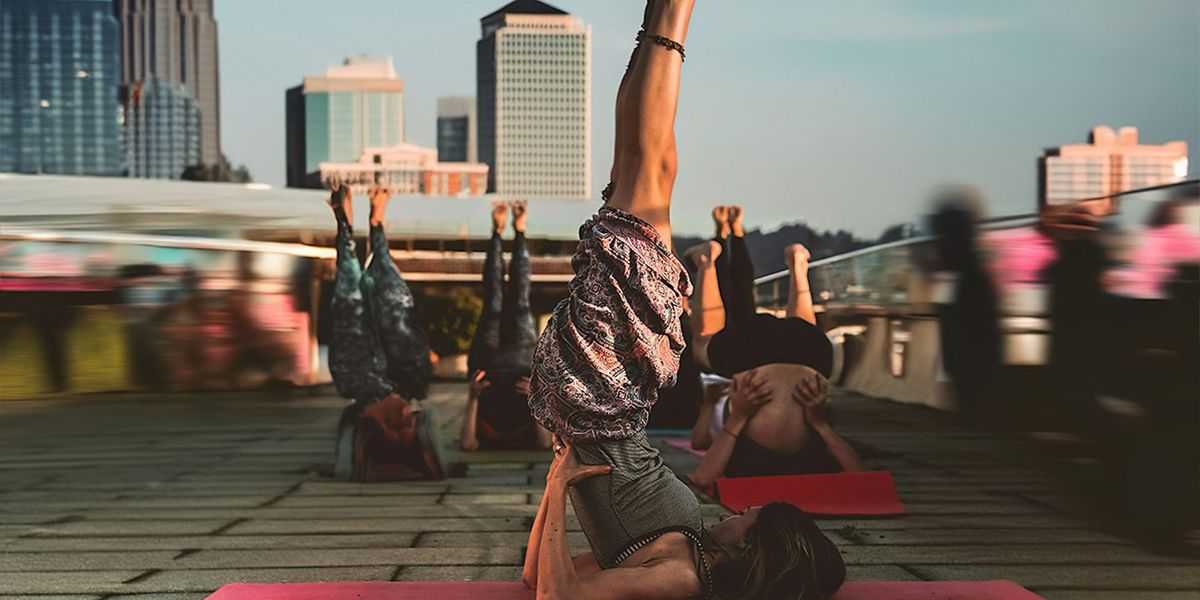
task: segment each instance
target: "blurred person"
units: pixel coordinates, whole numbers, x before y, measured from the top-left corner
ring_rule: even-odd
[[[686,271],[670,250],[670,202],[677,162],[674,127],[684,46],[694,0],[654,0],[647,2],[639,42],[617,92],[615,158],[604,206],[582,228],[568,297],[557,306],[535,349],[529,408],[536,419],[556,435],[555,455],[528,542],[523,578],[539,599],[606,598],[668,599],[718,596],[729,599],[791,597],[806,600],[832,596],[846,576],[841,554],[800,509],[783,503],[757,507],[705,529],[695,494],[664,464],[645,434],[646,422],[659,390],[674,384],[684,343],[679,318],[691,286]],[[566,535],[566,499],[568,495],[592,551],[572,558]]]
[[[693,444],[708,451],[690,477],[701,489],[710,490],[716,478],[733,477],[854,471],[864,468],[855,450],[828,424],[827,379],[832,367],[832,345],[817,324],[807,276],[809,252],[799,243],[788,247],[785,258],[790,272],[790,289],[787,318],[757,313],[753,302],[753,266],[743,238],[742,211],[737,206],[714,209],[718,237],[688,250],[687,255],[697,267],[697,288],[695,302],[704,315],[693,347],[707,351],[701,361],[732,381],[724,420],[714,439],[708,433],[716,405],[711,394],[693,431]],[[721,330],[703,337],[723,320]],[[728,234],[726,253],[720,240]],[[718,284],[723,278],[729,283],[723,290]],[[730,260],[720,260],[727,253]]]
[[[1127,295],[1138,298],[1163,299],[1167,297],[1166,288],[1178,266],[1200,263],[1200,233],[1195,222],[1188,222],[1189,212],[1193,212],[1199,201],[1188,191],[1187,186],[1179,186],[1170,198],[1157,204],[1148,221],[1145,229],[1138,234],[1127,264],[1113,273],[1113,277]]]
[[[1189,551],[1186,542],[1200,530],[1200,481],[1190,475],[1200,466],[1200,379],[1195,365],[1200,364],[1200,254],[1195,223],[1189,223],[1186,214],[1200,204],[1195,185],[1174,187],[1170,197],[1156,206],[1145,231],[1139,234],[1127,267],[1116,278],[1120,292],[1109,297],[1107,315],[1115,340],[1101,369],[1103,395],[1134,403],[1140,410],[1130,414],[1109,414],[1102,439],[1107,479],[1115,506],[1136,537],[1162,551]]]
[[[938,307],[939,332],[942,362],[952,381],[956,403],[963,416],[972,421],[981,423],[996,415],[996,390],[1001,367],[1001,345],[998,302],[995,286],[985,268],[977,244],[976,222],[980,203],[974,193],[966,190],[956,190],[947,193],[937,201],[939,207],[930,220],[941,270],[952,273],[956,280],[954,299]]]
[[[328,364],[338,393],[355,402],[342,417],[356,420],[352,480],[429,477],[442,478],[442,468],[437,453],[433,419],[415,402],[426,397],[431,370],[427,336],[416,322],[412,294],[389,253],[384,226],[385,211],[393,190],[377,184],[367,190],[370,201],[370,251],[365,269],[357,262],[352,223],[352,199],[349,186],[335,181],[330,183],[331,195],[329,202],[337,223],[335,288],[330,310],[332,322]]]
[[[550,448],[552,434],[533,420],[528,408],[529,378],[537,332],[530,305],[531,270],[525,236],[528,206],[524,200],[510,203],[494,202],[492,209],[492,235],[483,266],[483,308],[468,355],[470,378],[468,401],[460,431],[460,446],[465,450],[508,448]],[[505,290],[502,238],[506,216],[511,207],[514,236],[507,286]]]
[[[1054,404],[1044,416],[1049,419],[1045,424],[1057,431],[1089,438],[1094,435],[1097,425],[1096,398],[1099,368],[1105,357],[1105,343],[1097,343],[1096,333],[1104,328],[1104,292],[1101,278],[1108,265],[1107,254],[1100,241],[1100,216],[1105,208],[1098,204],[1076,203],[1068,206],[1047,208],[1041,215],[1041,227],[1055,243],[1058,255],[1046,268],[1045,276],[1050,288],[1049,315],[1052,325],[1047,372]]]

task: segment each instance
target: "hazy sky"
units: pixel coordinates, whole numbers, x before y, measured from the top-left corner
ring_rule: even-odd
[[[698,0],[690,32],[677,127],[681,161],[673,217],[680,233],[708,229],[706,212],[714,203],[743,203],[751,227],[801,220],[822,228],[844,228],[873,237],[889,224],[911,220],[925,208],[932,189],[942,183],[971,183],[983,189],[993,215],[1029,213],[1036,204],[1036,159],[1044,147],[1083,142],[1093,124],[1136,125],[1146,143],[1187,140],[1193,179],[1200,169],[1200,3],[1195,0],[1010,0],[989,2],[952,0]],[[435,146],[436,98],[445,95],[474,95],[479,18],[506,3],[499,0],[215,0],[220,30],[223,148],[232,162],[246,164],[257,180],[282,186],[285,166],[284,90],[352,54],[390,54],[406,83],[407,139],[416,144]],[[610,167],[613,132],[613,99],[640,21],[643,3],[633,0],[552,0],[593,27],[593,184],[597,199]]]

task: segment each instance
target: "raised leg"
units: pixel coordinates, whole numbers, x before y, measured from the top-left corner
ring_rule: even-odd
[[[337,259],[334,292],[330,310],[332,323],[329,350],[330,372],[339,395],[363,404],[375,402],[392,393],[393,387],[386,377],[386,364],[376,332],[370,327],[371,320],[361,286],[363,273],[356,254],[352,227],[350,223],[350,198],[348,187],[335,186],[330,200],[338,226],[336,241]]]
[[[716,263],[718,279],[721,283],[721,293],[726,313],[726,326],[736,326],[753,317],[756,311],[754,292],[754,266],[744,239],[741,222],[742,216],[741,206],[730,207],[731,236],[728,241],[726,253]]]
[[[483,296],[483,307],[469,351],[468,358],[469,371],[487,370],[492,367],[492,362],[501,350],[501,334],[500,327],[504,292],[503,288],[504,270],[502,251],[502,235],[508,208],[504,202],[493,202],[492,213],[493,232],[487,251],[482,274]]]
[[[644,13],[642,24],[638,34],[638,38],[636,42],[625,71],[618,88],[615,111],[615,122],[616,128],[614,150],[614,158],[610,173],[609,183],[602,193],[603,199],[606,203],[611,195],[613,183],[619,178],[620,153],[625,141],[624,118],[627,83],[630,78],[630,73],[641,52],[642,46],[640,37],[646,28],[652,12],[653,2],[648,0]]]
[[[616,177],[608,205],[631,213],[655,227],[662,239],[669,242],[671,235],[669,208],[677,166],[674,126],[677,107],[682,60],[682,53],[646,38],[628,73],[621,105],[618,109],[621,120],[618,137],[620,144],[616,149]],[[657,0],[649,9],[649,16],[646,22],[646,35],[664,38],[681,44],[685,43],[694,0]]]
[[[806,248],[800,244],[792,244],[785,249],[785,257],[790,274],[789,298],[786,316],[800,318],[815,325],[816,321],[815,309],[808,279],[808,266],[810,255]]]
[[[696,268],[695,290],[691,299],[691,310],[695,325],[689,345],[695,359],[702,368],[708,369],[707,344],[710,338],[726,326],[726,314],[717,279],[716,264],[722,253],[722,246],[715,241],[706,241],[686,251],[686,256]]]
[[[363,279],[364,294],[370,306],[370,312],[386,358],[388,376],[401,396],[408,399],[421,399],[426,395],[432,370],[427,336],[416,320],[412,293],[389,254],[388,243],[383,223],[384,211],[392,190],[377,187],[372,189],[372,201],[370,239],[372,250]]]
[[[514,242],[509,267],[508,287],[504,295],[500,331],[501,348],[500,352],[506,365],[515,370],[525,372],[530,368],[537,339],[537,331],[530,304],[531,272],[529,253],[526,245],[525,230],[528,207],[526,201],[517,201],[512,204],[514,233]]]

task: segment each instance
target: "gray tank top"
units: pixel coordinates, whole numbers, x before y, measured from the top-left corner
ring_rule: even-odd
[[[696,542],[703,525],[698,501],[693,493],[662,461],[658,450],[650,444],[644,433],[639,432],[629,439],[574,445],[580,463],[590,465],[610,464],[614,470],[609,474],[592,477],[581,481],[568,490],[575,513],[600,566],[611,569],[639,548],[663,533],[674,531],[683,532]]]

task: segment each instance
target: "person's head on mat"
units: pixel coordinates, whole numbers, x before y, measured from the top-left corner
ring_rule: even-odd
[[[730,515],[706,530],[715,547],[715,559],[712,565],[713,592],[721,600],[782,599],[818,600],[831,597],[844,582],[846,574],[843,558],[834,543],[826,537],[804,511],[789,503],[776,502],[748,509],[739,514]]]
[[[480,370],[473,374],[469,387],[468,412],[465,416],[467,421],[473,421],[473,426],[468,425],[470,431],[464,430],[460,444],[464,450],[489,449],[527,449],[548,447],[549,436],[540,435],[543,430],[530,416],[527,406],[530,379],[528,371]]]

